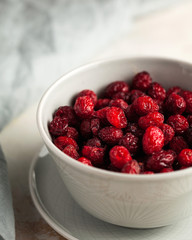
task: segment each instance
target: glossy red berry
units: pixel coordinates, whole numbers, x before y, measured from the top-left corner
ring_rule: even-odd
[[[139,163],[135,160],[132,160],[130,161],[124,165],[121,171],[122,173],[131,174],[140,174],[141,170]]]
[[[152,82],[152,78],[151,78],[149,73],[145,71],[141,72],[135,75],[135,76],[132,83],[134,89],[138,89],[145,92],[146,91],[147,91],[149,87]]]
[[[154,126],[152,127],[147,128],[143,136],[142,143],[144,152],[148,155],[153,154],[160,151],[162,148],[164,144],[164,135],[160,128]]]
[[[111,100],[109,106],[114,107],[118,107],[122,109],[124,111],[128,108],[128,104],[122,99],[118,99],[114,100]]]
[[[98,110],[106,107],[110,105],[109,104],[111,100],[111,99],[106,98],[104,99],[98,99],[96,104],[95,109]]]
[[[160,100],[164,101],[164,100],[166,97],[166,91],[159,83],[155,82],[153,82],[150,86],[147,93],[148,93],[148,94],[151,98]]]
[[[103,124],[107,124],[108,123],[106,115],[107,112],[110,107],[107,107],[100,109],[94,112],[93,115],[95,117],[99,119],[100,119],[100,120]]]
[[[178,157],[178,161],[181,166],[187,167],[191,167],[192,165],[192,150],[190,149],[184,149],[179,153]]]
[[[171,141],[175,134],[174,130],[170,125],[166,124],[162,124],[160,127],[160,128],[162,131],[164,135],[164,145],[166,145]]]
[[[168,118],[167,123],[174,129],[175,133],[180,134],[184,133],[188,128],[189,126],[187,119],[183,116],[179,114],[175,114],[177,115],[173,115]]]
[[[170,114],[181,114],[185,111],[186,107],[186,103],[184,99],[179,95],[173,92],[173,93],[169,95],[165,103],[166,111]]]
[[[83,119],[88,118],[92,115],[94,108],[94,103],[92,99],[88,96],[81,96],[83,97],[78,97],[76,100],[74,107],[75,112],[77,115],[79,117]]]
[[[76,149],[73,145],[69,145],[67,146],[63,149],[63,151],[64,153],[71,157],[75,159],[78,159],[79,157],[79,155]]]
[[[79,148],[77,142],[73,139],[69,137],[65,136],[61,136],[57,138],[54,140],[54,142],[55,146],[59,148],[61,150],[63,150],[66,146],[70,145],[74,146],[77,151]]]
[[[123,146],[127,148],[131,154],[132,155],[136,154],[139,149],[139,141],[138,137],[137,137],[131,133],[126,133],[119,141],[119,145]]]
[[[132,160],[132,158],[128,150],[123,146],[115,146],[110,150],[109,154],[110,158],[110,160],[113,166],[117,167],[118,169],[122,169],[124,165],[128,162]]]
[[[173,168],[163,168],[160,172],[160,173],[164,173],[173,172],[174,171]]]
[[[58,108],[55,112],[53,118],[58,117],[62,118],[66,118],[68,120],[68,124],[71,126],[77,126],[78,124],[77,116],[76,115],[74,109],[70,106],[62,106]]]
[[[130,102],[132,103],[138,98],[142,96],[145,96],[145,93],[139,90],[135,89],[131,91],[130,94]]]
[[[114,100],[121,99],[125,101],[126,102],[128,102],[130,98],[130,93],[128,92],[118,92],[116,93],[112,96],[113,101]]]
[[[138,98],[133,102],[134,111],[140,116],[142,116],[146,115],[151,112],[155,112],[159,110],[159,106],[155,103],[151,97],[147,96],[143,96]]]
[[[154,174],[154,172],[152,171],[144,171],[143,174]]]
[[[126,129],[125,128],[126,133],[130,132],[131,133],[137,137],[140,138],[143,136],[144,132],[144,130],[140,128],[138,124],[136,123],[134,123],[128,122]]]
[[[98,135],[101,140],[106,143],[110,145],[112,145],[117,144],[122,137],[123,136],[123,132],[122,130],[112,126],[107,127],[103,128],[99,131]]]
[[[113,95],[119,92],[121,92],[128,93],[129,91],[129,86],[126,82],[122,81],[115,81],[117,82],[112,82],[112,83],[108,85],[105,91],[105,93],[106,97],[111,98],[113,97]]]
[[[171,94],[173,93],[180,94],[182,90],[179,86],[174,86],[170,88],[169,88],[166,94],[167,96],[167,97]]]
[[[146,129],[151,126],[154,126],[161,127],[164,121],[164,115],[158,112],[151,112],[144,116],[139,118],[138,124],[140,127],[141,128],[145,130]]]
[[[68,125],[68,120],[65,118],[61,118],[57,116],[49,123],[48,129],[49,127],[49,131],[51,135],[56,137],[58,136],[65,135],[67,131]]]
[[[109,122],[109,123],[117,128],[125,128],[127,125],[127,120],[125,116],[124,112],[121,108],[115,107],[111,107],[107,109],[106,113],[106,117]]]
[[[81,157],[77,160],[80,162],[84,164],[89,166],[93,166],[90,160],[84,157]]]
[[[185,112],[189,114],[192,114],[192,92],[190,91],[182,91],[180,94],[184,99],[186,103],[186,107]]]
[[[101,143],[100,139],[96,137],[90,139],[86,142],[86,146],[100,147],[101,147],[102,144]]]
[[[183,149],[188,148],[188,145],[184,138],[181,136],[174,136],[172,140],[171,140],[169,145],[170,149],[171,149],[177,153],[178,155]]]
[[[105,152],[104,148],[95,147],[89,146],[84,146],[82,150],[82,156],[90,160],[93,165],[95,166],[99,166],[103,164],[104,162],[104,156]]]
[[[97,101],[97,96],[94,91],[88,89],[84,89],[86,90],[83,90],[80,92],[79,93],[77,96],[77,99],[79,97],[86,96],[90,97],[93,101],[94,105],[96,105]]]

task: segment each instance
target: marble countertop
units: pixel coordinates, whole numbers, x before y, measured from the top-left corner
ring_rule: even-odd
[[[161,56],[181,59],[187,61],[192,62],[192,33],[191,29],[192,17],[191,13],[192,9],[192,1],[186,1],[172,6],[138,19],[130,29],[129,33],[123,35],[117,39],[114,39],[110,44],[101,46],[97,53],[92,53],[84,58],[81,58],[86,61],[98,59],[106,57],[127,55],[125,56],[146,55]],[[37,211],[32,204],[28,188],[28,173],[30,162],[42,146],[42,141],[38,133],[35,121],[36,104],[26,112],[19,118],[16,119],[1,132],[0,138],[3,142],[3,147],[5,151],[8,162],[8,166],[12,189],[16,224],[16,240],[41,240],[45,239],[56,240],[64,239],[47,225],[43,219],[39,215]],[[63,58],[62,54],[51,54],[49,49],[44,45],[40,45],[40,49],[48,54],[45,55],[41,54],[37,58],[33,59],[34,64],[30,65],[25,59],[18,60],[16,55],[11,59],[7,59],[2,65],[5,69],[9,66],[15,67],[17,61],[22,64],[22,70],[20,65],[20,70],[16,70],[10,74],[19,74],[18,82],[12,83],[7,83],[6,89],[8,89],[11,96],[16,83],[17,88],[16,93],[13,98],[9,97],[10,103],[8,104],[6,95],[0,94],[5,100],[1,105],[3,116],[0,123],[2,127],[26,107],[38,100],[41,93],[48,85],[65,72],[63,62]],[[25,141],[17,141],[16,138],[20,131],[22,131],[21,137],[25,137]],[[18,148],[17,152],[12,152],[9,150],[14,145],[14,149]],[[9,78],[9,70],[3,76]],[[46,85],[37,79],[45,79]],[[32,84],[36,92],[30,91]],[[26,100],[29,95],[27,104],[21,102]],[[16,109],[9,113],[15,104]],[[33,76],[30,75],[29,68],[33,72]],[[74,62],[74,66],[80,63]],[[43,32],[45,39],[47,35]],[[41,5],[41,10],[45,7]],[[27,123],[23,125],[23,120]],[[15,137],[10,138],[11,134]],[[33,80],[33,84],[29,83]],[[26,87],[26,91],[22,90]],[[21,46],[20,51],[23,51]],[[25,83],[25,78],[28,79]],[[22,6],[15,6],[18,8]],[[30,128],[26,127],[30,125]]]

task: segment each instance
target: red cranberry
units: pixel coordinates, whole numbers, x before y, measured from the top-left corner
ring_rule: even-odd
[[[73,145],[70,145],[66,146],[63,150],[63,152],[72,158],[77,159],[79,158],[79,155],[76,149]]]
[[[164,125],[160,126],[160,128],[162,131],[164,135],[164,145],[168,144],[172,139],[174,137],[175,133],[173,129],[170,125],[166,124],[162,124]]]
[[[115,172],[120,172],[120,169],[117,168],[111,164],[110,163],[107,169],[107,170]]]
[[[106,98],[104,99],[98,99],[96,104],[95,109],[98,110],[106,107],[110,105],[109,104],[111,100],[112,99],[108,99]]]
[[[89,166],[93,166],[90,160],[84,157],[81,157],[77,160],[80,162],[84,164]]]
[[[130,93],[128,92],[118,92],[116,93],[112,96],[113,101],[114,100],[121,99],[125,101],[126,102],[128,102],[130,98]]]
[[[83,90],[77,95],[77,99],[79,97],[87,96],[90,97],[93,101],[94,105],[96,105],[97,101],[97,96],[94,91],[87,89]]]
[[[119,145],[123,146],[127,148],[131,154],[134,154],[138,151],[139,147],[139,140],[136,136],[131,133],[126,133],[119,141]]]
[[[133,102],[133,106],[135,111],[138,115],[142,116],[146,115],[151,112],[155,112],[159,110],[159,106],[155,103],[151,97],[147,96],[143,96],[138,98]]]
[[[124,113],[122,109],[117,107],[109,107],[111,108],[107,109],[106,114],[107,119],[111,125],[112,125],[118,128],[125,128],[127,125],[127,120]]]
[[[106,116],[107,110],[108,112],[109,107],[105,107],[105,108],[100,109],[94,112],[93,116],[100,119],[103,124],[107,124],[108,122]]]
[[[169,88],[166,94],[167,96],[167,98],[170,94],[174,93],[179,94],[182,90],[179,86],[176,86]]]
[[[190,91],[182,91],[180,94],[184,99],[186,103],[186,108],[185,112],[189,114],[192,114],[192,92]]]
[[[164,144],[164,135],[162,131],[157,127],[154,126],[152,127],[147,128],[143,136],[142,143],[144,152],[148,155],[158,152],[161,150]]]
[[[143,174],[154,174],[154,172],[152,171],[144,171]]]
[[[86,146],[100,147],[101,147],[101,141],[96,137],[90,139],[86,142]]]
[[[80,132],[82,137],[86,139],[90,137],[92,133],[91,130],[91,120],[89,119],[86,119],[82,120],[82,121],[80,125]]]
[[[162,173],[172,172],[175,171],[171,168],[164,168],[159,172]]]
[[[82,97],[78,97],[76,100],[74,107],[75,112],[77,115],[78,116],[83,119],[90,117],[92,115],[94,107],[93,99],[88,96],[84,96]]]
[[[145,71],[141,72],[137,74],[136,75],[133,80],[133,87],[134,89],[138,89],[145,92],[146,91],[147,91],[149,87],[152,82],[152,80],[149,73]]]
[[[144,94],[142,91],[135,89],[131,91],[130,94],[130,102],[132,103],[138,98],[142,96],[145,96],[145,92]]]
[[[184,133],[188,128],[189,126],[187,119],[183,116],[179,114],[175,114],[177,115],[173,115],[168,118],[167,123],[174,129],[175,133],[180,134]]]
[[[141,170],[139,165],[137,161],[135,160],[131,160],[133,161],[130,161],[124,165],[121,171],[122,173],[133,174],[140,174]]]
[[[171,167],[173,163],[176,158],[176,153],[174,151],[170,150],[164,151],[166,150],[162,150],[159,152],[155,153],[148,158],[146,168],[155,172],[160,172],[163,168],[167,168]]]
[[[94,136],[95,134],[95,136],[98,135],[98,132],[100,128],[100,120],[98,118],[95,118],[91,119],[91,130]]]
[[[104,162],[104,155],[105,153],[104,148],[95,147],[89,146],[84,146],[82,150],[82,153],[83,157],[84,157],[90,160],[93,165],[96,166],[102,165]]]
[[[144,116],[139,118],[138,124],[142,129],[146,129],[150,126],[155,126],[159,127],[163,124],[164,120],[164,115],[158,112],[151,112]]]
[[[175,93],[171,93],[173,94],[170,94],[165,103],[166,110],[171,114],[181,114],[185,111],[186,107],[186,103],[184,99],[182,97]]]
[[[179,153],[178,157],[178,161],[181,166],[187,167],[191,167],[192,165],[192,150],[190,149],[184,149]]]
[[[158,83],[157,82],[153,82],[150,86],[148,90],[148,95],[152,97],[154,99],[162,100],[163,101],[166,97],[166,92],[164,88]]]
[[[173,149],[171,150],[175,151],[178,155],[183,149],[188,148],[188,145],[184,138],[181,136],[175,136],[170,142],[169,147],[170,145],[170,149]]]
[[[67,130],[66,136],[70,138],[74,138],[72,139],[76,140],[78,139],[78,131],[74,128],[72,127],[68,127]]]
[[[99,138],[104,142],[110,145],[117,144],[120,139],[121,137],[122,139],[123,134],[122,130],[112,126],[108,126],[110,127],[106,127],[100,130],[98,134]]]
[[[72,107],[68,106],[62,106],[58,108],[55,112],[53,118],[58,117],[62,118],[66,118],[68,120],[68,124],[71,126],[76,126],[78,125],[78,121],[74,110]]]
[[[112,98],[113,95],[119,92],[123,92],[125,93],[129,92],[129,87],[127,83],[123,81],[115,81],[117,82],[112,82],[112,83],[108,85],[105,91],[105,95],[110,98]]]
[[[125,111],[127,109],[128,105],[124,100],[120,99],[115,99],[117,100],[111,100],[109,106],[114,107],[118,107]]]
[[[58,136],[65,135],[67,131],[68,125],[68,120],[65,118],[61,118],[57,116],[49,123],[49,130],[50,134],[54,136]]]
[[[144,132],[144,130],[140,128],[138,124],[136,123],[134,123],[128,122],[126,130],[126,133],[129,132],[133,134],[134,135],[139,138],[143,136]]]
[[[118,169],[122,169],[124,165],[128,162],[132,160],[132,158],[128,150],[123,146],[115,146],[110,150],[109,154],[110,158],[110,160],[113,166],[117,167]]]
[[[54,143],[56,147],[57,147],[61,150],[63,150],[66,146],[70,145],[74,146],[77,151],[79,148],[75,140],[69,137],[65,136],[61,136],[57,138],[54,140]]]

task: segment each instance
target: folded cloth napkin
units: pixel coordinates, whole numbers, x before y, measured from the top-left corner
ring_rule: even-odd
[[[12,199],[10,187],[9,183],[7,170],[7,166],[3,152],[1,146],[0,147],[0,240],[14,240],[15,238],[15,234],[14,217],[12,203]]]

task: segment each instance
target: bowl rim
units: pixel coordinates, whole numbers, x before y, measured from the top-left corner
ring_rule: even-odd
[[[186,65],[192,69],[192,63],[176,59],[166,57],[140,56],[132,57],[128,57],[122,56],[124,57],[111,57],[89,62],[73,69],[69,71],[63,75],[49,86],[42,96],[39,102],[37,109],[36,117],[37,125],[39,132],[46,146],[51,149],[51,150],[60,160],[65,162],[72,167],[76,168],[75,169],[85,173],[107,178],[113,178],[124,181],[125,180],[136,181],[149,182],[180,178],[189,176],[188,177],[192,176],[192,167],[172,172],[165,173],[145,174],[125,174],[88,166],[72,158],[65,154],[56,147],[48,136],[44,129],[42,119],[42,113],[44,105],[50,94],[61,82],[66,81],[70,77],[93,67],[108,63],[116,62],[121,61],[134,61],[138,60],[155,61],[157,62],[162,61],[169,63],[175,63],[181,65]]]

